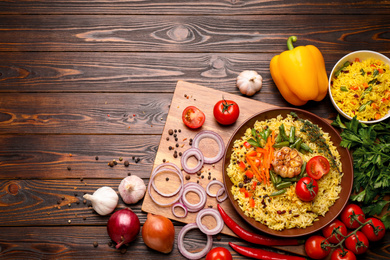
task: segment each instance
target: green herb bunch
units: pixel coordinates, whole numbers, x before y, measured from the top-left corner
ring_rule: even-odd
[[[318,152],[323,154],[327,157],[330,162],[331,167],[335,169],[339,172],[340,172],[339,167],[338,167],[335,159],[324,137],[323,138],[323,133],[318,125],[314,124],[308,120],[306,120],[299,118],[297,114],[293,112],[289,113],[295,118],[300,121],[303,122],[303,126],[300,130],[301,132],[305,132],[307,135],[310,142],[315,143],[318,147]]]
[[[343,122],[338,115],[335,121],[331,122],[333,126],[339,127],[343,130],[341,133],[342,140],[340,146],[344,147],[352,151],[354,171],[354,183],[353,187],[356,195],[351,196],[351,200],[362,203],[364,212],[370,215],[379,215],[382,211],[390,202],[384,200],[384,196],[390,193],[390,126],[389,121],[368,125],[361,123],[357,120],[356,116],[349,122]],[[386,214],[382,219],[386,226],[386,228],[390,228],[390,214]]]

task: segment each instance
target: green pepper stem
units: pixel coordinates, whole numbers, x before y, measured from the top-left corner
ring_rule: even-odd
[[[297,36],[290,36],[287,41],[287,46],[288,50],[290,50],[294,49],[293,42],[296,42],[297,40]]]

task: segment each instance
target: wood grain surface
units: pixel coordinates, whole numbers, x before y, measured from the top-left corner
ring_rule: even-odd
[[[263,77],[263,89],[249,100],[279,106],[290,106],[281,96],[270,75],[269,62],[274,55],[286,50],[286,38],[293,34],[299,36],[296,45],[315,44],[323,53],[328,76],[337,60],[349,52],[362,49],[374,50],[390,57],[390,1],[363,0],[353,1],[301,0],[258,0],[174,1],[160,0],[66,1],[62,0],[16,1],[0,0],[0,259],[184,259],[178,250],[176,240],[172,253],[165,255],[150,249],[144,244],[140,233],[135,241],[121,250],[110,247],[106,227],[109,216],[98,216],[81,197],[106,184],[116,190],[121,179],[131,174],[139,176],[148,183],[168,117],[177,82],[184,81],[227,93],[238,100],[244,98],[235,85],[236,76],[245,69],[257,70]],[[370,246],[369,251],[358,259],[390,259],[390,236],[388,232],[384,239]],[[337,114],[328,97],[320,102],[310,102],[301,108],[312,112],[324,118],[333,119]],[[248,246],[252,245],[232,236],[221,234],[214,236],[212,245],[228,248],[235,259],[249,259],[234,252],[228,245],[229,241]],[[195,230],[186,236],[185,245],[188,250],[199,251],[205,244],[205,236]],[[117,209],[131,207],[140,219],[142,226],[146,219],[146,213],[142,211],[143,200],[134,205],[127,205],[120,199]],[[176,238],[184,223],[174,220]],[[107,165],[114,159],[119,163],[114,168]],[[124,166],[124,160],[129,161],[129,167]],[[281,250],[258,246],[268,250]]]

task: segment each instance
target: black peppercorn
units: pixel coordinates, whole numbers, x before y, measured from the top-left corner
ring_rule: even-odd
[[[173,130],[171,129],[169,129],[168,132],[169,135],[172,135],[173,134]]]
[[[130,162],[126,160],[124,163],[124,166],[127,167],[128,167],[130,163],[128,163]]]

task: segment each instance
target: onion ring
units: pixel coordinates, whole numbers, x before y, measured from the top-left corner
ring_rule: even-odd
[[[182,196],[184,190],[183,187],[183,178],[179,168],[174,164],[172,163],[163,163],[159,165],[153,170],[153,171],[150,178],[148,186],[148,193],[151,198],[153,202],[160,206],[164,207],[165,206],[170,206],[179,201]],[[155,176],[161,172],[163,171],[170,171],[168,172],[174,173],[178,175],[181,182],[181,183],[178,189],[174,192],[169,194],[165,194],[158,190],[154,184],[154,180]],[[179,193],[178,197],[171,202],[167,203],[160,203],[152,196],[151,189],[152,188],[160,195],[164,197],[171,197]],[[173,169],[165,168],[169,166],[175,168]]]
[[[228,195],[226,192],[225,188],[223,187],[219,189],[216,194],[216,200],[221,203],[222,202],[227,199]],[[219,198],[224,192],[225,194],[221,199]]]
[[[203,166],[204,162],[204,157],[202,153],[198,148],[193,147],[188,149],[182,154],[181,160],[181,164],[184,171],[191,174],[191,173],[195,173],[199,171]],[[195,167],[191,168],[187,165],[187,161],[189,157],[194,156],[198,161],[197,165]]]
[[[221,136],[215,132],[208,130],[204,130],[196,134],[196,135],[193,140],[193,146],[191,146],[199,149],[199,147],[200,141],[205,138],[210,138],[216,141],[218,145],[219,149],[218,154],[212,158],[204,157],[204,163],[211,164],[215,163],[222,159],[222,158],[224,154],[225,146],[224,142]]]
[[[180,218],[185,218],[187,216],[188,212],[187,208],[181,203],[178,202],[173,205],[172,206],[172,213],[175,217]],[[175,208],[178,207],[179,207],[183,209],[184,211],[184,215],[180,216],[175,213]]]
[[[207,208],[202,210],[197,214],[196,218],[196,222],[198,226],[198,227],[204,234],[209,235],[215,235],[221,232],[224,226],[224,223],[220,214],[217,210],[209,208]],[[202,219],[204,215],[209,215],[215,218],[216,222],[217,222],[216,226],[212,229],[208,229],[205,225],[202,224]]]
[[[203,187],[196,183],[190,182],[186,184],[185,184],[183,189],[183,193],[181,197],[182,202],[186,207],[189,213],[190,212],[197,212],[201,210],[205,205],[207,200],[207,196],[206,192]],[[191,204],[186,198],[186,194],[191,191],[196,193],[199,196],[200,200],[199,202],[195,204]]]
[[[213,240],[211,235],[207,235],[207,243],[204,249],[199,252],[195,253],[191,253],[185,249],[184,244],[184,237],[187,232],[198,227],[196,223],[192,223],[184,226],[181,230],[178,235],[178,248],[181,254],[188,259],[192,260],[199,259],[205,256],[211,249]]]
[[[214,180],[210,181],[206,187],[206,191],[209,196],[212,197],[216,197],[216,194],[211,194],[210,189],[211,186],[215,184],[220,185],[218,186],[224,187],[223,183],[221,181],[217,180]]]
[[[152,186],[156,192],[160,195],[164,197],[171,197],[175,195],[182,189],[184,180],[180,172],[178,172],[172,169],[170,169],[163,167],[159,167],[157,171],[153,171],[153,172],[150,178],[150,182],[152,182]],[[155,184],[154,179],[160,172],[167,172],[174,173],[178,175],[181,183],[177,190],[171,193],[167,194],[164,193],[158,190]]]

